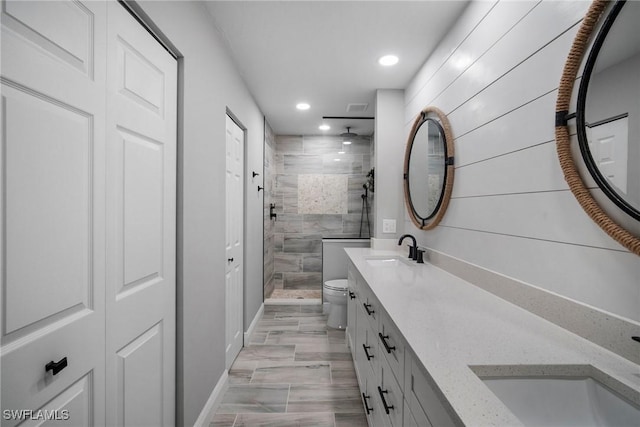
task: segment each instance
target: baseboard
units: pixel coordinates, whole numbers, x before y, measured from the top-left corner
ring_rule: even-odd
[[[213,390],[199,416],[194,424],[194,427],[209,427],[211,421],[217,410],[228,387],[228,372],[226,368]]]
[[[247,330],[244,334],[244,343],[245,345],[250,342],[251,338],[252,335],[258,323],[262,317],[264,312],[264,304],[263,302],[258,310]]]

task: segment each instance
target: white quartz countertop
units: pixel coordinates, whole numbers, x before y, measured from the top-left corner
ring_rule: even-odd
[[[374,250],[367,248],[347,248],[345,251],[406,340],[412,352],[431,376],[462,424],[470,426],[509,426],[522,424],[484,384],[470,367],[485,367],[483,372],[498,372],[502,375],[564,374],[570,375],[591,366],[602,373],[598,379],[603,383],[614,382],[626,389],[625,396],[637,404],[640,400],[640,366],[633,363],[562,328],[428,263],[412,266],[386,267],[372,266],[366,262],[367,258],[385,256],[407,256],[404,252]]]

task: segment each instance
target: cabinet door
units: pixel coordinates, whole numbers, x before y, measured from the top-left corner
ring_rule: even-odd
[[[380,353],[384,355],[390,366],[400,386],[403,387],[404,379],[405,347],[405,341],[397,328],[387,313],[383,311],[380,315],[380,324],[378,336],[380,347]]]
[[[347,328],[346,332],[348,345],[353,354],[354,351],[356,328],[356,322],[357,314],[356,316],[357,304],[357,273],[354,266],[350,263],[348,271],[348,289],[347,312]]]
[[[439,393],[435,390],[435,386],[427,373],[422,370],[412,356],[407,356],[407,362],[404,395],[410,408],[416,419],[424,415],[433,426],[452,427],[456,425],[440,400]]]
[[[396,427],[402,426],[403,418],[404,401],[403,396],[402,389],[398,384],[389,364],[385,358],[380,358],[379,365],[378,384],[376,388],[376,396],[379,400],[379,406],[386,424]]]
[[[14,411],[2,420],[2,426],[12,426],[39,413],[19,412],[29,410],[57,418],[57,425],[83,426],[104,425],[105,297],[105,58],[106,2],[58,1],[54,2],[2,1],[2,70],[0,113],[2,134],[0,184],[3,192],[0,209],[1,236],[0,267],[3,277],[0,293],[1,369],[1,400],[3,410]]]

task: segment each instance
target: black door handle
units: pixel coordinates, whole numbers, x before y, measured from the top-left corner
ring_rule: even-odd
[[[396,347],[394,346],[389,346],[389,345],[386,340],[387,339],[390,337],[388,335],[384,335],[381,333],[379,333],[379,336],[386,350],[390,355],[391,351],[395,351]]]
[[[57,362],[51,361],[45,365],[45,371],[47,372],[51,370],[53,375],[57,375],[60,371],[67,367],[68,365],[67,357],[63,357],[60,361]]]
[[[233,256],[232,258],[228,258],[228,262],[233,262],[234,260]]]
[[[370,408],[367,403],[367,400],[371,397],[364,394],[366,393],[362,393],[362,394],[364,405],[368,416],[373,410],[373,408]]]
[[[350,299],[355,299],[356,295],[355,297],[355,293],[354,293],[350,291],[349,290],[349,295]]]
[[[389,414],[391,409],[392,410],[394,409],[394,405],[388,405],[384,396],[384,395],[388,393],[388,391],[386,390],[382,390],[380,386],[377,387],[384,407],[385,409],[386,414]]]
[[[371,315],[376,312],[374,310],[370,310],[371,304],[363,303],[363,305],[368,315]]]
[[[374,356],[369,354],[368,349],[372,348],[370,347],[372,346],[366,346],[364,343],[363,345],[364,351],[367,358],[367,360],[374,358]]]

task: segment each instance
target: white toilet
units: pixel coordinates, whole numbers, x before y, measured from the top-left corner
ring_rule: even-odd
[[[323,287],[324,300],[330,304],[327,325],[330,327],[338,329],[345,329],[347,325],[347,309],[348,287],[348,281],[345,279],[338,279],[324,282]]]

